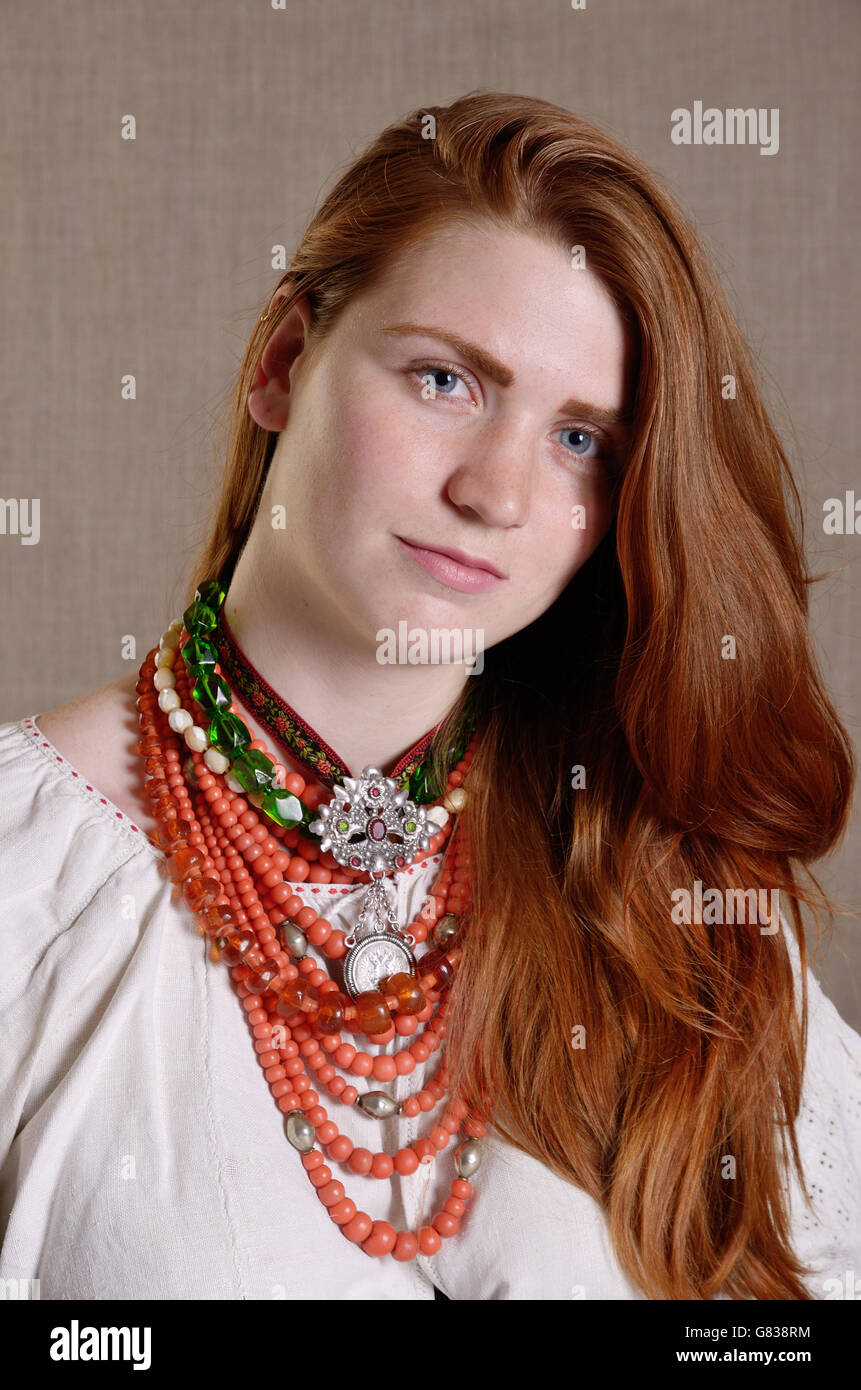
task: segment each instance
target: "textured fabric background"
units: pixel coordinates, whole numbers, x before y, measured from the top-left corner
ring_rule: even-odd
[[[270,263],[274,244],[292,249],[321,195],[369,137],[410,109],[487,87],[541,96],[595,119],[662,174],[700,232],[766,376],[769,401],[796,469],[804,504],[811,567],[832,572],[812,593],[813,626],[830,691],[853,736],[858,733],[860,535],[824,536],[823,501],[861,486],[857,450],[859,216],[857,59],[861,14],[857,0],[725,0],[719,7],[702,0],[590,0],[578,11],[565,0],[389,0],[288,0],[282,10],[265,0],[36,1],[25,6],[6,2],[0,11],[2,334],[3,498],[40,498],[40,543],[0,534],[1,720],[45,711],[128,671],[120,644],[134,634],[140,660],[173,616],[218,484],[220,425],[244,346],[279,274]],[[678,146],[670,141],[670,112],[700,99],[704,106],[779,108],[779,151],[765,156],[754,146]],[[818,973],[846,1020],[861,1027],[858,919],[839,919]],[[861,899],[858,813],[840,850],[818,870],[824,888],[856,909]],[[136,400],[120,397],[125,374],[136,377]],[[136,140],[121,139],[121,121],[136,116]]]

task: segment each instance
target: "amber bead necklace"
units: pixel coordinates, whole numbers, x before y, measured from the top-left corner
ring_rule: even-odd
[[[257,1058],[284,1123],[285,1132],[330,1218],[345,1237],[371,1256],[388,1254],[400,1261],[434,1254],[460,1227],[481,1161],[486,1122],[454,1098],[425,1135],[392,1155],[355,1146],[319,1102],[318,1086],[337,1104],[353,1105],[379,1119],[430,1112],[447,1096],[448,1077],[443,1061],[418,1093],[399,1102],[380,1089],[361,1092],[338,1071],[384,1083],[411,1072],[441,1048],[446,1030],[446,994],[460,958],[471,868],[466,833],[458,818],[478,734],[448,775],[445,792],[432,806],[420,806],[375,768],[335,786],[335,799],[324,807],[328,790],[286,770],[247,729],[209,641],[225,591],[215,582],[198,588],[194,602],[146,657],[138,679],[139,750],[168,873],[208,939],[212,960],[224,960],[246,1016]],[[462,1129],[450,1194],[428,1225],[402,1232],[358,1209],[326,1162],[344,1165],[354,1175],[391,1180],[432,1162]],[[390,911],[382,879],[446,846],[440,871],[422,910],[404,933]],[[301,882],[368,884],[363,910],[349,937],[304,903],[294,889]],[[406,1043],[397,1053],[372,1056],[341,1036],[366,1034],[377,1045],[402,1036]],[[310,943],[352,982],[344,987],[307,954]],[[434,946],[416,960],[410,948],[431,935]],[[358,824],[369,827],[355,854]]]

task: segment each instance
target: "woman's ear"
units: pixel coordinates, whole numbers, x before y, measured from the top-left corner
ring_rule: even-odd
[[[291,387],[291,372],[302,351],[307,348],[311,325],[312,311],[307,295],[301,295],[290,307],[267,342],[257,366],[247,403],[249,412],[257,424],[271,432],[282,432],[288,418]],[[267,312],[267,317],[273,314],[280,302],[290,295],[290,285],[280,288],[273,297]]]

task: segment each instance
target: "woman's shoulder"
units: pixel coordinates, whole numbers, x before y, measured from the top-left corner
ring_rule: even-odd
[[[140,855],[156,860],[159,852],[149,838],[156,828],[147,807],[136,748],[134,685],[124,678],[43,715],[32,715],[0,725],[0,905],[14,903],[17,914],[59,895],[72,903],[128,859]]]
[[[5,965],[0,984],[0,1013],[23,1004],[25,1015],[16,1025],[27,1038],[27,1010],[38,1021],[40,1004],[55,996],[78,1001],[103,987],[113,968],[122,969],[148,923],[157,920],[171,898],[171,885],[162,871],[164,857],[133,814],[132,775],[113,765],[125,757],[130,770],[135,749],[133,685],[124,679],[44,715],[29,716],[0,725],[0,944]]]
[[[15,792],[19,804],[30,802],[32,790],[44,779],[44,764],[50,766],[56,791],[74,791],[107,808],[117,821],[129,821],[138,832],[150,837],[157,830],[144,792],[142,763],[136,748],[138,734],[135,704],[136,675],[130,674],[52,710],[0,725],[0,776],[3,782],[3,801],[6,814],[14,820]],[[36,768],[43,772],[42,780],[35,776]]]
[[[136,809],[123,759],[131,770],[135,754],[134,691],[124,679],[58,709],[0,725],[0,943],[4,964],[0,985],[0,1085],[5,1101],[0,1117],[0,1163],[16,1132],[75,1064],[116,997],[115,1017],[134,1009],[142,995],[150,995],[164,952],[164,931],[176,925],[172,883],[163,871],[164,856],[148,838]],[[180,934],[174,951],[191,948]]]
[[[844,1019],[818,979],[809,956],[802,973],[800,952],[796,936],[783,917],[781,926],[793,969],[797,1006],[801,1006],[803,983],[806,987],[808,1012],[807,1021],[807,1042],[805,1055],[806,1087],[807,1092],[826,1089],[839,1094],[843,1092],[847,1100],[845,1108],[847,1117],[856,1127],[861,1141],[861,1035]]]
[[[820,1271],[813,1279],[814,1297],[838,1297],[834,1286],[861,1257],[861,1036],[841,1015],[808,964],[802,975],[798,945],[793,932],[782,923],[795,974],[796,996],[800,1003],[802,980],[806,980],[808,1009],[807,1039],[801,1101],[797,1124],[797,1136],[811,1207],[807,1204],[794,1179],[790,1185],[798,1254]]]

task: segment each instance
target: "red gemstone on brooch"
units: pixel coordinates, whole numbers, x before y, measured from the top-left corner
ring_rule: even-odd
[[[379,818],[375,818],[368,823],[367,832],[370,838],[375,841],[379,841],[385,838],[386,834],[386,826],[384,821]]]

